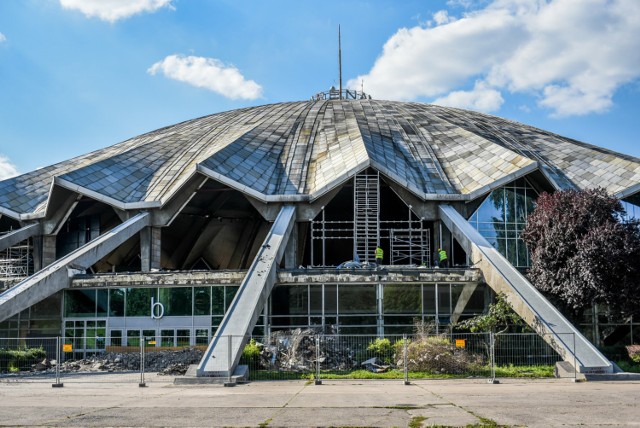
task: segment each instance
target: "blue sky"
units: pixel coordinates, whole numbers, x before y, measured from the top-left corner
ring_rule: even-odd
[[[337,83],[337,26],[342,28],[344,82],[368,92],[376,99],[410,100],[469,108],[508,118],[640,158],[640,0],[545,0],[339,1],[141,0],[4,0],[0,2],[0,177],[26,172],[184,120],[231,109],[285,101],[302,100]]]

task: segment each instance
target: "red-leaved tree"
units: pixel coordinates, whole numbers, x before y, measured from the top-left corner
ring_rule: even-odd
[[[620,201],[602,189],[581,191],[569,190],[556,192],[552,194],[543,193],[539,196],[535,210],[528,218],[522,237],[530,250],[531,266],[528,277],[537,288],[553,297],[555,301],[563,307],[565,314],[576,320],[580,319],[584,311],[594,303],[606,305],[611,315],[626,316],[640,313],[640,229],[637,221],[623,221],[624,210]]]

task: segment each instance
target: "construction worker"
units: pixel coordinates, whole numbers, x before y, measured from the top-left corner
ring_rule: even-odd
[[[375,258],[376,266],[381,266],[382,264],[384,253],[382,249],[378,246],[377,247],[375,251]]]
[[[439,266],[443,268],[447,268],[448,266],[448,260],[447,253],[444,249],[438,248],[439,262]]]

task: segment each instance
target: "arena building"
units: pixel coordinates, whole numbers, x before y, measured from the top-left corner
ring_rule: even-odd
[[[214,358],[227,335],[266,334],[275,330],[306,326],[343,334],[384,334],[410,332],[416,317],[441,328],[484,311],[494,292],[505,292],[516,311],[538,332],[548,334],[555,349],[582,372],[610,372],[613,366],[520,273],[529,263],[527,250],[519,236],[539,192],[557,189],[602,187],[636,207],[640,190],[640,160],[501,118],[465,110],[425,104],[374,100],[355,92],[330,91],[309,101],[274,104],[219,113],[163,128],[97,151],[0,182],[0,275],[6,291],[0,295],[0,337],[62,336],[75,339],[75,353],[100,352],[105,346],[137,343],[140,337],[157,337],[157,345],[210,344],[199,370],[200,375],[222,374],[232,369]],[[448,252],[448,266],[435,267],[439,248]],[[576,333],[576,348],[561,337],[567,333]],[[376,248],[383,249],[382,265],[376,266]],[[233,344],[236,366],[242,343]]]

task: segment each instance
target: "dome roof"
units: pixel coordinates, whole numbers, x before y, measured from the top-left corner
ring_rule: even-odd
[[[470,200],[482,195],[494,187],[539,169],[556,188],[587,188],[600,186],[615,194],[636,191],[640,178],[640,159],[620,154],[497,117],[469,111],[426,104],[370,100],[324,100],[275,104],[224,112],[188,121],[147,133],[107,148],[0,182],[0,212],[14,217],[43,213],[53,183],[125,209],[160,207],[193,175],[198,174],[212,178],[262,201],[303,201],[314,200],[364,169],[372,167],[424,200]]]

